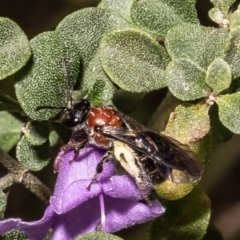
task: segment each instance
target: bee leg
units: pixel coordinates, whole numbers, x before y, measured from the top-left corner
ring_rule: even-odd
[[[144,200],[147,204],[147,205],[151,207],[152,205],[152,203],[148,195],[147,191],[147,187],[148,187],[146,174],[142,166],[141,162],[141,158],[135,157],[134,159],[125,157],[126,156],[122,153],[120,154],[119,155],[121,164],[126,171],[128,171],[131,176],[135,178],[135,183],[136,181],[137,186],[141,193]]]
[[[91,185],[96,181],[100,174],[103,170],[103,164],[107,162],[107,160],[108,162],[111,157],[112,159],[113,154],[112,156],[112,151],[109,150],[102,158],[100,162],[97,164],[96,168],[96,172],[90,183],[87,188],[87,190],[89,190],[90,192]]]
[[[79,152],[79,150],[85,146],[87,142],[86,138],[85,140],[82,141],[77,143],[70,143],[62,146],[61,149],[62,150],[69,150],[69,149],[74,151],[74,157],[68,162],[70,163],[74,161],[78,156]]]

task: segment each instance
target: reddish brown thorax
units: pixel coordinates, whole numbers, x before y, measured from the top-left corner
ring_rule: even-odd
[[[96,144],[103,146],[108,147],[110,142],[106,137],[94,131],[94,127],[99,126],[107,126],[120,127],[124,124],[123,123],[121,119],[117,114],[116,112],[111,109],[107,108],[109,107],[92,107],[88,115],[88,120],[87,118],[89,128],[94,132],[93,135],[94,140]]]

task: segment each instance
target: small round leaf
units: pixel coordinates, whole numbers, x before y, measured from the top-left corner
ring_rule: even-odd
[[[240,26],[240,14],[239,10],[237,10],[231,14],[230,17],[231,17],[230,20],[230,29],[231,31],[235,31],[239,30]]]
[[[69,85],[73,86],[78,74],[80,57],[73,42],[57,31],[53,32],[45,32],[35,37],[31,42],[33,56],[26,66],[21,70],[16,79],[15,88],[17,97],[23,109],[30,118],[37,120],[47,120],[55,116],[60,110],[48,109],[37,110],[38,107],[50,106],[59,107],[64,107],[66,106],[70,88]],[[66,63],[67,74],[69,79],[66,79],[64,72],[63,62]]]
[[[17,71],[25,65],[31,55],[31,51],[29,43],[27,37],[17,24],[11,20],[7,18],[0,18],[0,79],[3,79],[10,75],[11,75]]]
[[[22,137],[18,143],[16,151],[17,158],[20,163],[30,170],[34,171],[38,171],[40,170],[48,164],[50,160],[50,145],[49,141],[47,141],[43,144],[39,146],[34,146],[29,143],[29,142],[24,135]]]
[[[231,131],[234,133],[239,134],[240,134],[240,92],[229,95],[224,95],[218,98],[216,102],[218,104],[219,108],[219,116],[220,120],[223,124],[225,126]]]
[[[228,10],[230,7],[235,1],[236,0],[211,0],[211,1],[215,7],[216,7],[222,10],[227,11],[228,11]]]
[[[217,94],[226,89],[230,86],[232,78],[230,66],[224,60],[220,58],[216,58],[209,66],[207,70],[206,81],[208,85],[212,88],[214,93]]]
[[[181,142],[187,144],[194,142],[196,142],[204,137],[210,130],[210,122],[208,114],[208,108],[205,104],[199,105],[201,104],[194,105],[196,104],[183,104],[179,105],[171,115],[168,123],[164,132],[167,135],[173,137],[177,139]]]
[[[107,9],[113,11],[117,13],[127,20],[130,21],[131,21],[130,12],[130,10],[134,0],[103,0],[99,3],[98,8]]]
[[[16,145],[20,138],[21,130],[24,124],[16,118],[11,114],[7,112],[0,112],[0,146],[4,151],[8,152],[12,147]]]
[[[100,55],[103,67],[106,72],[114,83],[118,85],[122,89],[133,92],[147,92],[156,89],[162,88],[166,86],[166,83],[164,75],[166,66],[169,62],[169,58],[164,48],[158,44],[159,43],[145,33],[138,30],[130,29],[123,29],[119,30],[116,30],[105,35],[100,46]]]
[[[177,59],[181,58],[189,60],[197,64],[206,70],[209,64],[217,57],[223,57],[226,46],[229,40],[229,36],[227,31],[222,29],[208,28],[195,24],[184,23],[173,28],[169,30],[165,42],[167,50],[169,54],[172,59]]]
[[[233,137],[233,133],[222,124],[219,118],[219,113],[218,115],[219,109],[217,104],[215,104],[209,109],[210,123],[211,127],[210,129],[210,133],[213,145],[228,141],[229,140]]]
[[[95,53],[97,54],[90,60],[89,64],[85,69],[84,74],[85,72],[84,77],[81,82],[81,88],[82,90],[86,90],[88,93],[88,98],[93,105],[100,105],[104,104],[112,98],[115,91],[115,87],[112,82],[104,71],[101,63],[99,53]]]
[[[167,31],[171,28],[179,24],[184,22],[193,23],[198,23],[197,13],[195,6],[195,0],[179,0],[175,1],[169,0],[150,0],[152,1],[144,0],[135,0],[131,9],[131,17],[133,22],[139,27],[150,32],[160,35],[166,35]]]
[[[50,131],[49,127],[48,122],[44,121],[38,122],[40,121],[31,121],[27,123],[23,130],[24,134],[25,134],[26,140],[28,140],[30,144],[36,146],[41,145],[48,140],[49,135]]]
[[[230,65],[232,72],[233,78],[236,78],[240,76],[240,53],[239,49],[240,41],[240,31],[232,31],[231,34],[230,44],[227,51],[226,52],[225,61]]]
[[[60,31],[67,37],[71,38],[76,43],[77,49],[80,52],[83,64],[84,67],[88,65],[90,60],[91,60],[97,51],[100,41],[103,35],[108,32],[116,28],[121,27],[128,27],[129,23],[118,15],[111,11],[105,9],[97,8],[86,8],[75,12],[69,15],[60,22],[57,28]]]
[[[173,95],[180,99],[186,101],[193,100],[210,95],[211,90],[208,86],[205,81],[206,75],[205,71],[200,67],[194,63],[188,60],[184,59],[180,59],[171,62],[168,66],[166,72],[166,79],[169,88]]]

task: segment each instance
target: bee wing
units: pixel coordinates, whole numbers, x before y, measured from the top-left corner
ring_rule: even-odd
[[[162,176],[163,177],[177,183],[186,182],[196,182],[200,180],[203,173],[203,168],[198,161],[196,157],[187,145],[182,144],[176,140],[172,138],[159,134],[149,130],[144,130],[138,129],[132,130],[122,127],[123,128],[116,127],[104,126],[101,130],[102,134],[110,138],[119,140],[131,146],[134,150],[142,153],[153,160],[158,168],[165,166],[170,169],[170,174],[164,174],[164,170],[159,170]],[[178,170],[183,173],[177,175],[172,169]]]

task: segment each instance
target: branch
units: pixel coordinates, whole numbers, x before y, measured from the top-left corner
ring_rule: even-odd
[[[33,193],[46,204],[49,204],[49,199],[52,193],[50,189],[45,185],[36,177],[31,173],[30,173],[28,169],[23,166],[18,162],[7,154],[0,148],[0,163],[7,169],[8,169],[9,173],[0,179],[0,186],[1,190],[4,190],[8,188],[15,183],[19,183],[26,187],[28,189]]]

